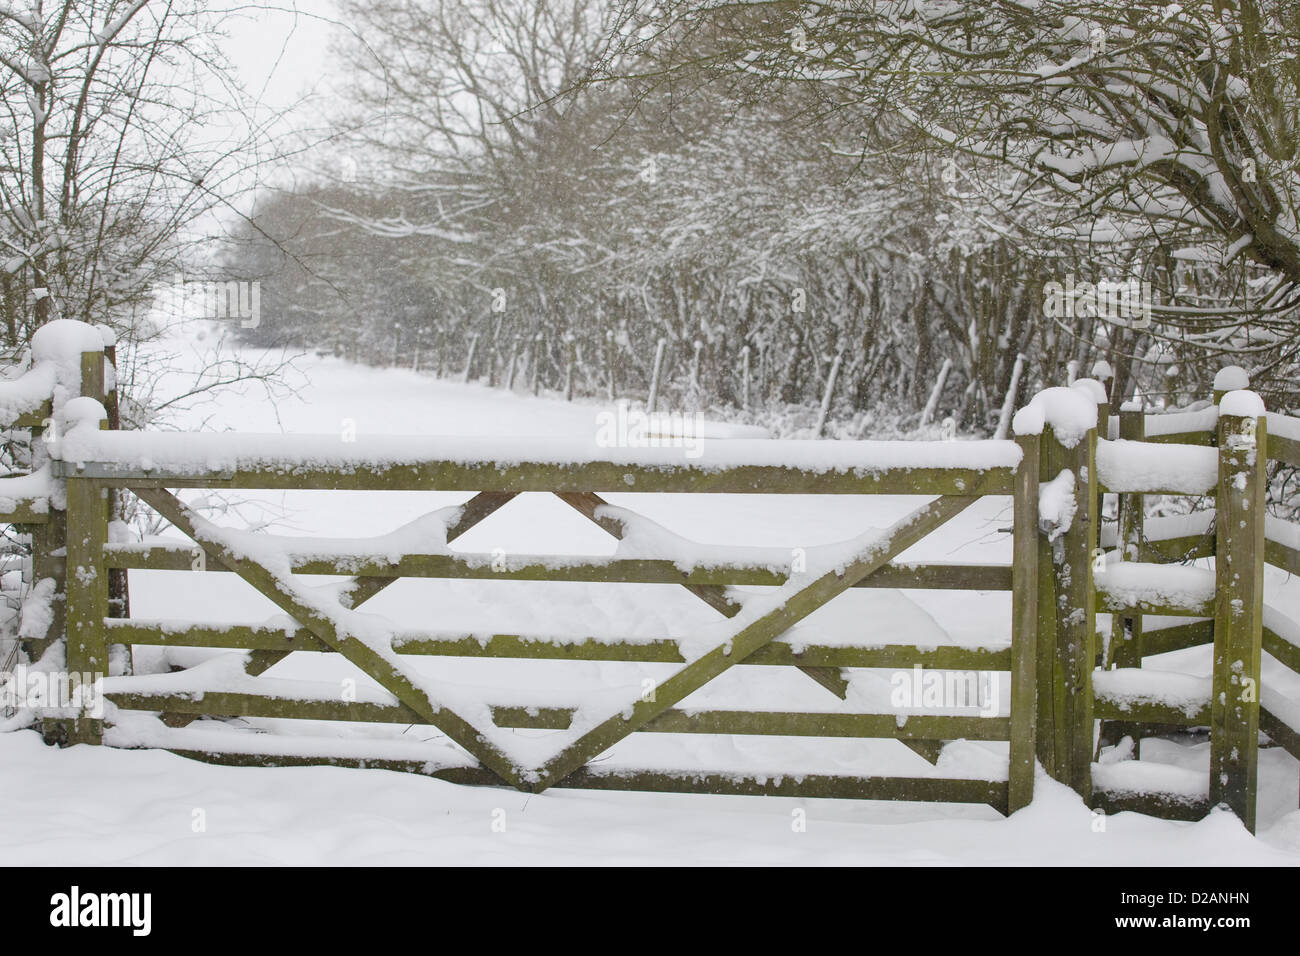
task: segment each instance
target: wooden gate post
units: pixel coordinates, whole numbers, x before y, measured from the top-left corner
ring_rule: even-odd
[[[1040,533],[1038,545],[1038,755],[1051,777],[1070,786],[1086,800],[1091,800],[1091,764],[1094,746],[1092,674],[1096,661],[1096,604],[1093,583],[1093,563],[1098,541],[1096,454],[1097,428],[1090,428],[1072,448],[1063,446],[1049,423],[1044,427],[1040,453],[1040,476],[1043,481],[1054,480],[1064,468],[1073,472],[1076,511],[1068,529],[1052,541]]]
[[[1144,519],[1144,498],[1142,494],[1126,493],[1118,496],[1118,507],[1116,548],[1121,561],[1138,562],[1142,560],[1142,546]],[[1142,633],[1142,616],[1127,617],[1115,614],[1112,625],[1112,657],[1117,667],[1142,667],[1141,637]],[[1140,406],[1136,408],[1121,408],[1119,415],[1119,437],[1124,440],[1141,441],[1145,440],[1145,412]]]
[[[109,581],[103,558],[110,516],[109,490],[91,479],[73,477],[66,479],[66,626],[65,670],[70,682],[101,679],[107,675],[109,666],[104,621],[108,613]],[[58,735],[68,743],[102,743],[103,718],[84,712],[81,716],[70,721],[54,721]],[[106,402],[105,378],[105,353],[86,352],[81,355],[81,395]],[[103,420],[100,427],[107,428],[110,422]]]
[[[1251,832],[1255,829],[1261,660],[1266,477],[1266,420],[1259,402],[1260,415],[1220,414],[1218,421],[1219,471],[1217,488],[1216,543],[1216,585],[1211,715],[1210,804],[1227,804]],[[1234,403],[1227,411],[1236,413],[1241,405]]]
[[[1008,813],[1013,813],[1032,801],[1037,747],[1037,677],[1038,559],[1039,435],[1025,435],[1017,438],[1023,457],[1016,475],[1013,505],[1012,612],[1012,654],[1008,797]]]
[[[103,551],[107,536],[107,489],[92,479],[67,478],[68,531],[67,546],[67,626],[66,669],[69,675],[91,675],[102,677],[107,675],[108,661],[104,621],[108,608],[108,578],[103,563]],[[65,737],[69,743],[100,743],[102,739],[102,719],[84,717],[74,720]]]

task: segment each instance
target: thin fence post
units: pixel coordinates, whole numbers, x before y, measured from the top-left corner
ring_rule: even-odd
[[[933,418],[937,410],[949,374],[953,365],[951,358],[945,358],[920,418],[919,424],[923,426],[929,423]]]
[[[1221,413],[1218,420],[1219,472],[1217,487],[1216,542],[1216,585],[1211,713],[1210,784],[1209,794],[1211,805],[1226,804],[1251,832],[1255,832],[1261,659],[1266,478],[1266,417]]]
[[[1019,390],[1019,385],[1025,362],[1025,354],[1017,354],[1013,367],[1009,383],[999,415],[999,420],[994,437],[998,439],[1006,439],[1010,433],[1010,424],[1015,410],[1016,400]]]
[[[747,344],[742,349],[742,409],[747,412],[750,408],[751,396],[751,347]]]
[[[657,343],[653,364],[651,381],[647,403],[647,413],[655,412],[658,398],[666,344],[666,339],[660,338]]]
[[[1118,496],[1117,534],[1116,544],[1119,561],[1140,562],[1142,557],[1142,543],[1144,536],[1144,496],[1139,493],[1126,493]],[[1112,659],[1118,667],[1142,667],[1142,616],[1127,617],[1115,614],[1112,626]],[[1123,440],[1139,442],[1145,440],[1145,412],[1140,406],[1136,408],[1121,408],[1119,415],[1119,437]]]
[[[512,337],[509,355],[508,366],[504,386],[506,391],[513,391],[518,362],[518,335]]]
[[[1059,539],[1053,542],[1041,528],[1036,537],[1037,569],[1036,607],[1037,613],[1036,641],[1037,659],[1036,684],[1037,688],[1036,727],[1038,760],[1053,779],[1062,780],[1060,767],[1064,765],[1064,759],[1057,756],[1065,750],[1060,738],[1064,722],[1063,690],[1059,687],[1059,669],[1057,659],[1057,583],[1055,577],[1055,554],[1061,547]],[[1044,426],[1039,447],[1039,483],[1051,482],[1064,467],[1064,449],[1056,439],[1050,426]]]
[[[1013,813],[1032,801],[1037,747],[1037,681],[1038,555],[1039,435],[1027,435],[1016,438],[1023,456],[1016,475],[1013,503],[1012,618],[1012,652],[1008,794],[1008,812]]]
[[[462,376],[462,381],[468,383],[472,372],[476,352],[479,339],[479,335],[476,333],[471,336],[470,343]]]
[[[544,341],[542,333],[538,333],[533,340],[530,361],[530,373],[531,379],[530,383],[531,393],[535,396],[539,394],[540,386],[540,370],[542,346]]]
[[[571,335],[566,337],[566,363],[564,387],[564,394],[565,400],[571,402],[574,396],[575,350],[575,341]]]
[[[613,330],[607,330],[605,334],[605,362],[607,369],[607,385],[609,401],[614,402],[617,398],[617,388],[616,365],[615,359],[617,346],[614,335]]]
[[[824,432],[842,360],[842,352],[837,352],[834,358],[829,371],[823,397],[814,431],[814,438],[824,438]]]

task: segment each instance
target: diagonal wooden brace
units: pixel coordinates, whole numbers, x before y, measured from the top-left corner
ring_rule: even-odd
[[[499,492],[481,492],[464,504],[457,521],[447,529],[446,541],[450,542],[463,534],[498,510],[515,497],[517,493]],[[357,608],[395,582],[400,577],[354,577],[341,589],[340,594],[350,609]],[[292,651],[254,650],[249,652],[245,671],[251,676],[259,676],[290,655]],[[170,727],[184,727],[197,720],[199,715],[163,713],[160,718]]]
[[[870,574],[978,500],[978,496],[944,496],[933,501],[892,525],[885,533],[882,540],[863,551],[841,568],[829,571],[788,597],[781,605],[751,623],[707,653],[684,667],[656,688],[653,700],[638,700],[633,704],[630,718],[617,713],[592,729],[541,767],[534,789],[539,792],[567,777],[600,754],[788,630],[792,626]]]
[[[350,661],[405,704],[511,785],[522,790],[531,788],[518,767],[486,739],[480,731],[449,708],[438,706],[399,668],[361,640],[338,629],[329,617],[304,603],[288,584],[257,562],[241,558],[219,543],[203,539],[193,513],[170,492],[159,489],[134,488],[137,496],[202,547],[214,559],[242,578],[309,630],[321,641]]]
[[[610,517],[597,515],[597,509],[608,504],[603,498],[591,492],[556,492],[557,497],[600,526],[615,538],[621,540],[625,532],[622,522]],[[724,588],[714,585],[703,585],[683,583],[687,590],[729,618],[739,613],[742,606],[727,597]],[[798,669],[842,700],[847,698],[848,681],[841,675],[839,668],[816,666],[798,665]]]

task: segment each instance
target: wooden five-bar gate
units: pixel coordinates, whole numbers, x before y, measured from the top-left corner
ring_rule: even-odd
[[[167,686],[128,675],[106,679],[107,716],[46,717],[46,737],[73,742],[163,746],[203,760],[264,765],[320,763],[410,770],[461,783],[506,785],[530,792],[563,787],[985,803],[1010,813],[1031,801],[1038,767],[1077,790],[1092,806],[1194,816],[1224,802],[1253,828],[1259,731],[1300,758],[1300,735],[1282,707],[1261,709],[1261,648],[1292,670],[1300,664],[1294,623],[1265,624],[1264,561],[1295,571],[1300,561],[1290,529],[1278,533],[1264,513],[1266,460],[1300,464],[1298,437],[1300,422],[1275,416],[1193,412],[1185,432],[1172,416],[1125,410],[1112,417],[1096,385],[1065,390],[1077,413],[1082,395],[1098,407],[1094,425],[1067,430],[1049,414],[1037,429],[1030,415],[1014,441],[908,443],[736,442],[694,461],[672,450],[606,449],[597,454],[515,445],[499,456],[482,444],[413,438],[404,447],[289,436],[260,444],[242,437],[108,431],[96,405],[71,401],[49,464],[56,508],[19,500],[3,519],[33,532],[32,584],[51,579],[55,600],[47,634],[23,633],[31,660],[60,645],[68,672],[107,674],[112,646],[205,647],[241,653],[239,679]],[[510,557],[452,551],[450,543],[527,491],[552,494],[618,539],[637,523],[636,513],[606,505],[604,494],[909,495],[929,499],[893,525],[833,548],[808,548],[804,560],[690,560],[681,556]],[[402,577],[680,585],[717,613],[706,640],[458,634],[439,629],[378,632],[356,610]],[[990,779],[928,775],[810,774],[602,767],[596,757],[634,733],[888,738],[935,762],[945,741],[1007,741],[1007,772]],[[465,492],[468,500],[428,518],[430,546],[401,553],[300,545],[288,550],[204,520],[175,492],[195,488]],[[993,716],[687,708],[681,702],[734,667],[795,667],[830,694],[846,698],[846,667],[992,671],[1010,674],[1010,712]],[[1010,591],[1010,627],[1002,646],[918,646],[865,631],[860,640],[786,640],[791,628],[850,588]],[[537,707],[471,701],[411,663],[416,656],[643,662],[675,666],[652,690],[605,709],[585,704]],[[293,627],[146,620],[133,617],[113,582],[138,569],[236,574],[293,619]],[[428,725],[455,742],[467,757],[443,762],[297,746],[293,737],[241,747],[242,734],[197,734],[195,720],[203,715]],[[1099,741],[1208,726],[1212,768],[1207,786],[1170,792],[1142,790],[1112,764],[1097,764]],[[987,495],[1011,500],[1013,559],[1009,565],[897,562],[898,556]],[[260,677],[298,650],[339,654],[388,692],[383,699],[350,700]],[[1193,539],[1144,524],[1142,495],[1214,494],[1219,514]],[[133,495],[189,540],[170,544],[109,541],[110,514],[123,495]],[[1213,685],[1189,708],[1188,680],[1142,668],[1143,657],[1213,643]],[[1075,513],[1059,523],[1040,508],[1040,488],[1068,471],[1073,480]],[[562,731],[553,753],[530,760],[510,745],[512,727]],[[79,359],[82,395],[108,405],[102,353]],[[114,736],[114,718],[129,711],[159,715],[158,734]],[[13,425],[39,430],[61,420],[49,406],[26,411]],[[304,574],[342,578],[331,599],[301,581]],[[1118,506],[1117,529],[1102,528],[1107,493]],[[1173,626],[1143,627],[1157,618],[1186,618]],[[1214,556],[1216,572],[1188,563]]]

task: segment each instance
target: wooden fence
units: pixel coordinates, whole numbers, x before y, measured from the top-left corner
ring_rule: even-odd
[[[1266,460],[1300,464],[1300,420],[1260,415],[1218,413],[1214,407],[1180,416],[1109,411],[1095,382],[1060,391],[1098,403],[1096,422],[1081,431],[1047,415],[1041,428],[1018,426],[1014,442],[723,442],[727,451],[695,463],[669,450],[492,449],[490,442],[420,439],[352,443],[301,436],[205,436],[108,431],[82,406],[66,429],[51,468],[66,497],[66,511],[12,513],[4,519],[33,528],[34,580],[53,578],[66,599],[66,669],[105,674],[113,645],[211,648],[242,653],[240,673],[120,676],[107,679],[108,719],[46,719],[47,736],[72,742],[165,747],[200,759],[258,765],[321,763],[409,770],[467,784],[504,784],[531,792],[566,787],[985,803],[1010,813],[1031,801],[1037,764],[1102,810],[1134,809],[1188,818],[1223,802],[1254,827],[1258,730],[1300,758],[1300,733],[1273,708],[1260,678],[1261,648],[1293,670],[1300,664],[1294,624],[1266,615],[1263,562],[1294,571],[1300,562],[1290,531],[1272,533],[1263,505]],[[606,504],[601,494],[916,495],[932,499],[882,532],[857,538],[853,549],[807,550],[806,567],[779,553],[755,559],[659,556],[498,556],[454,551],[445,546],[525,492],[549,492],[618,539],[643,518]],[[403,577],[679,585],[718,613],[706,642],[593,635],[468,635],[436,630],[372,633],[358,623],[355,609]],[[944,741],[1007,740],[1006,776],[977,777],[807,774],[603,768],[594,758],[636,733],[882,738],[897,740],[934,763]],[[284,548],[267,537],[211,525],[174,493],[195,488],[464,491],[467,501],[430,517],[436,547],[365,551],[328,542]],[[793,667],[842,700],[849,686],[842,668],[913,668],[1001,672],[1010,675],[1010,713],[996,716],[684,708],[681,701],[735,667]],[[921,647],[865,634],[857,641],[787,640],[790,629],[849,588],[1011,591],[1010,628],[1001,647]],[[424,677],[411,661],[416,656],[643,662],[676,666],[651,692],[602,710],[583,701],[548,707],[473,701]],[[138,619],[112,593],[115,576],[142,571],[235,573],[294,620],[292,628]],[[359,722],[436,727],[468,756],[439,762],[405,757],[390,748],[320,748],[290,736],[203,733],[199,716]],[[1098,764],[1099,741],[1208,726],[1212,753],[1210,778],[1202,790],[1152,788],[1117,764]],[[1014,511],[1011,565],[901,564],[894,559],[985,496],[1009,496]],[[387,694],[359,700],[263,676],[296,649],[342,655]],[[173,544],[109,542],[110,501],[130,493],[189,540]],[[1143,522],[1143,495],[1215,495],[1218,518]],[[1146,657],[1213,643],[1213,682],[1141,667]],[[562,745],[536,761],[511,747],[512,727],[563,731]],[[1041,506],[1066,472],[1073,483],[1073,513],[1059,522]],[[114,719],[132,712],[158,714],[156,734],[115,733]],[[102,355],[85,356],[82,394],[105,399]],[[334,602],[303,585],[300,574],[341,578]],[[34,658],[64,634],[57,619],[26,647]],[[1107,493],[1118,497],[1117,530],[1101,530]],[[41,408],[14,424],[39,429],[50,417]],[[1212,557],[1218,569],[1167,566]],[[744,597],[732,585],[764,589]],[[1098,633],[1098,613],[1113,621]]]
[[[68,669],[78,672],[102,671],[111,644],[214,647],[250,651],[246,674],[255,677],[296,649],[339,653],[392,695],[391,702],[352,702],[275,687],[186,686],[182,693],[118,690],[131,679],[109,681],[108,699],[119,709],[161,712],[175,726],[201,714],[420,724],[436,728],[474,757],[477,766],[421,766],[422,771],[461,782],[506,784],[535,792],[553,786],[986,802],[1007,812],[1028,803],[1033,787],[1035,525],[1037,485],[1032,479],[1037,441],[968,443],[967,458],[1005,463],[929,469],[908,461],[891,467],[805,468],[760,463],[780,448],[720,467],[644,460],[644,455],[580,462],[408,457],[400,462],[378,460],[360,442],[346,463],[313,466],[314,450],[287,439],[271,461],[252,456],[217,471],[156,464],[184,459],[187,435],[152,437],[149,470],[133,463],[132,433],[104,434],[96,461],[63,462],[68,504]],[[516,557],[504,565],[490,555],[438,550],[400,555],[324,549],[272,555],[207,524],[168,489],[196,488],[468,491],[474,496],[443,518],[448,543],[524,492],[550,492],[617,538],[639,519],[623,509],[609,510],[602,492],[769,494],[908,494],[940,496],[822,566],[816,548],[807,549],[806,568],[794,572],[787,561],[700,563],[683,569],[682,557]],[[375,642],[349,629],[348,612],[403,576],[681,585],[735,624],[722,629],[709,648],[689,650],[678,641],[579,636],[538,641],[522,635],[496,635],[486,642],[441,632],[406,632]],[[937,740],[1009,740],[1009,772],[1006,780],[828,775],[749,777],[721,772],[601,771],[591,760],[634,732],[893,738],[933,757]],[[1009,717],[917,715],[900,722],[892,713],[683,710],[674,705],[732,668],[744,665],[795,667],[842,699],[847,686],[840,667],[922,667],[1010,671],[1012,704]],[[408,654],[669,663],[681,666],[653,692],[594,718],[579,705],[534,710],[510,704],[488,708],[493,727],[425,687]],[[860,643],[789,643],[779,640],[788,629],[851,587],[1013,589],[1013,626],[1007,649],[919,648],[864,635]],[[219,627],[106,617],[106,583],[112,567],[192,573],[196,559],[207,569],[234,572],[292,617],[299,628]],[[1021,550],[1013,566],[897,565],[891,560],[986,495],[1013,495]],[[128,490],[192,540],[194,545],[108,544],[105,490]],[[575,730],[572,740],[542,764],[526,765],[510,754],[495,726]],[[343,576],[350,607],[324,607],[292,579],[299,574]],[[747,609],[727,588],[733,585],[766,586],[773,596]],[[206,751],[201,756],[236,762],[283,762],[264,754]],[[74,739],[96,743],[105,733],[96,722],[82,722]],[[372,757],[325,761],[376,765]],[[934,456],[923,448],[914,461]]]

